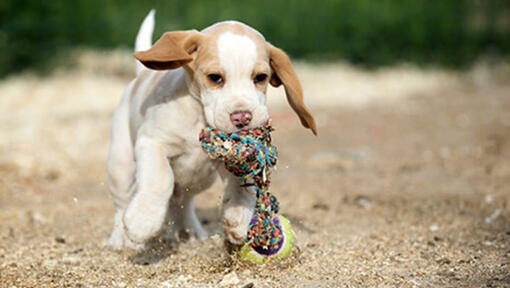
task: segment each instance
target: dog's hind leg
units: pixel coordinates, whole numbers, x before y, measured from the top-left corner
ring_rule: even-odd
[[[111,142],[107,161],[108,183],[109,189],[114,203],[115,213],[113,230],[107,244],[109,248],[116,250],[120,250],[124,248],[139,249],[144,245],[134,243],[128,239],[125,233],[125,228],[122,219],[125,210],[136,188],[135,174],[136,168],[133,149],[129,129],[128,95],[124,95],[119,106],[116,110],[112,119]]]
[[[175,184],[174,193],[170,202],[166,220],[166,238],[175,239],[180,239],[180,232],[185,232],[190,240],[206,240],[208,235],[202,226],[195,212],[194,201],[195,194],[191,193],[186,193],[187,191],[182,191],[181,187]]]

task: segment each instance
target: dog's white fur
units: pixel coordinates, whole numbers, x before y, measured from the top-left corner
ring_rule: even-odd
[[[237,111],[249,111],[254,115],[249,127],[260,126],[268,117],[265,92],[272,70],[268,53],[262,45],[268,45],[260,34],[251,28],[238,22],[222,22],[200,32],[192,31],[186,33],[195,37],[209,37],[201,42],[202,46],[209,45],[208,50],[188,51],[193,57],[193,61],[171,70],[160,71],[150,70],[141,65],[137,66],[137,76],[127,87],[112,120],[111,144],[107,164],[109,187],[115,206],[114,227],[107,245],[116,251],[125,248],[140,249],[148,239],[163,231],[165,235],[172,236],[184,229],[194,239],[204,239],[208,236],[194,212],[194,196],[210,186],[214,181],[218,172],[225,187],[223,217],[226,239],[232,243],[239,244],[244,241],[248,225],[254,209],[255,197],[253,193],[239,186],[241,181],[226,171],[220,163],[211,161],[201,148],[197,138],[202,128],[210,126],[229,132],[239,130],[230,122],[230,114]],[[150,49],[155,13],[151,11],[142,24],[135,45],[136,49]],[[221,73],[226,80],[221,87],[206,81],[208,73]],[[263,83],[254,83],[253,76],[258,73],[268,74],[268,79]],[[303,122],[315,132],[315,123]],[[150,68],[153,59],[141,62]],[[281,76],[275,83],[285,82]],[[167,64],[174,60],[162,61],[156,60]],[[301,118],[301,113],[293,106]]]

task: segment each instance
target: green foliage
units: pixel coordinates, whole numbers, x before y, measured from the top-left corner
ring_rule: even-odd
[[[269,41],[285,50],[293,56],[315,60],[341,58],[357,64],[372,66],[387,65],[403,61],[421,64],[436,64],[457,67],[467,66],[482,55],[507,56],[510,52],[510,1],[506,0],[355,0],[288,1],[266,0],[218,0],[214,1],[194,0],[181,1],[175,0],[144,1],[128,0],[54,0],[50,1],[34,0],[2,0],[0,4],[0,76],[30,68],[45,68],[50,60],[64,56],[69,49],[78,46],[106,48],[120,46],[131,47],[142,19],[152,7],[157,9],[155,38],[168,30],[201,29],[217,21],[231,19],[243,21],[262,32]]]

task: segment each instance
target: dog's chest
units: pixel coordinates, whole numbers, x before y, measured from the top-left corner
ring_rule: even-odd
[[[176,183],[185,191],[195,193],[207,188],[212,185],[216,177],[216,167],[214,162],[208,157],[206,153],[202,151],[200,145],[193,145],[184,153],[174,158],[170,161],[174,174]]]

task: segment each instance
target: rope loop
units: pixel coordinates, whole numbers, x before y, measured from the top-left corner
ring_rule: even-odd
[[[270,133],[274,130],[271,125],[271,120],[267,120],[261,127],[240,131],[236,133],[225,133],[211,127],[208,127],[202,130],[199,137],[202,149],[208,154],[211,159],[216,159],[224,161],[226,169],[234,175],[243,179],[248,183],[248,180],[252,181],[255,189],[257,200],[252,220],[249,227],[246,240],[252,247],[270,250],[275,249],[281,243],[282,237],[282,232],[280,227],[273,220],[275,215],[279,210],[279,204],[277,198],[269,192],[270,179],[269,181],[270,169],[275,166],[277,161],[277,147],[271,144],[271,137]]]

